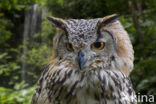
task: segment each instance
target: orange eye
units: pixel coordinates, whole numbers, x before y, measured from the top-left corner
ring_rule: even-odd
[[[92,49],[96,50],[100,50],[104,48],[105,44],[104,42],[96,42],[92,44],[91,47]]]
[[[71,43],[66,43],[66,47],[68,51],[73,51],[73,48]]]

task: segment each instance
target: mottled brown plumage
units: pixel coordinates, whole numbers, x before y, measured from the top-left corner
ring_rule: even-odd
[[[133,60],[134,58],[133,53],[133,49],[128,35],[118,20],[116,15],[112,15],[102,18],[92,19],[88,20],[80,19],[79,20],[75,19],[65,20],[57,18],[51,17],[47,18],[54,23],[57,27],[57,33],[54,38],[53,54],[52,59],[49,63],[44,70],[38,83],[38,86],[35,92],[32,100],[32,104],[137,104],[135,93],[132,87],[132,84],[128,76],[133,68]]]

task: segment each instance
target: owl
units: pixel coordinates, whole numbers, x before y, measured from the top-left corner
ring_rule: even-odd
[[[37,88],[33,96],[32,100],[32,104],[137,104],[135,92],[133,89],[132,84],[129,78],[129,75],[133,68],[134,54],[132,45],[128,35],[120,23],[116,14],[114,14],[102,18],[90,19],[69,19],[65,20],[61,18],[49,17],[47,18],[57,27],[57,31],[53,41],[53,51],[51,60],[42,73],[40,79],[39,79]]]

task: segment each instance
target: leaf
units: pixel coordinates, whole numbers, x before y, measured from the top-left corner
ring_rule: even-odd
[[[9,54],[7,53],[3,53],[1,54],[0,55],[0,59],[2,59]]]

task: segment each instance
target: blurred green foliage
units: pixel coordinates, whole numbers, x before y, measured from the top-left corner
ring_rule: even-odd
[[[130,76],[132,80],[135,89],[137,93],[152,95],[156,95],[156,76],[155,78],[156,70],[156,8],[156,0],[108,0],[47,0],[43,1],[39,0],[0,0],[0,83],[0,104],[29,104],[33,93],[36,86],[34,86],[38,79],[42,70],[43,66],[49,62],[52,51],[52,38],[55,32],[55,28],[51,26],[50,22],[43,20],[41,26],[42,27],[40,32],[34,34],[33,38],[41,41],[35,41],[33,44],[29,43],[29,39],[26,43],[28,47],[23,46],[22,36],[23,32],[25,12],[27,12],[30,5],[36,4],[36,3],[40,4],[40,10],[46,7],[48,11],[45,16],[53,15],[53,16],[65,18],[90,18],[103,17],[110,14],[114,13],[118,13],[121,15],[119,19],[122,23],[129,34],[134,47],[135,54],[134,69]],[[27,80],[22,81],[22,60],[25,60],[27,67],[26,76]],[[21,54],[23,49],[26,49],[27,51],[26,55]],[[131,1],[134,4],[133,7],[129,5]],[[134,9],[136,13],[131,10]],[[135,21],[135,15],[137,18]],[[141,36],[138,35],[141,34]]]
[[[33,93],[35,89],[35,86],[27,88],[28,89],[23,89],[28,85],[23,82],[20,83],[16,83],[12,89],[8,88],[0,87],[0,93],[1,91],[0,96],[0,103],[3,104],[30,104],[31,100],[30,100],[32,97]]]

